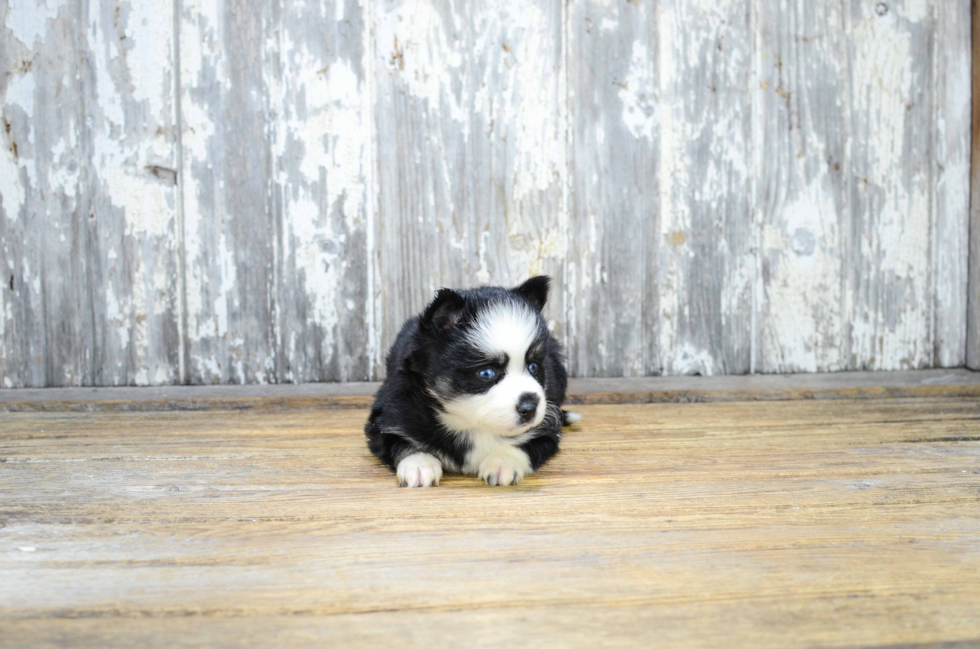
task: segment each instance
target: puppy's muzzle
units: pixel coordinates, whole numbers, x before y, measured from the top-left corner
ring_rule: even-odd
[[[516,408],[518,414],[519,422],[523,424],[527,423],[534,419],[540,399],[538,395],[528,392],[520,395]]]

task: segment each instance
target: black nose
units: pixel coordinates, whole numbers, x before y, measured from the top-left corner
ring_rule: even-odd
[[[525,423],[534,418],[540,398],[535,394],[528,392],[521,394],[516,407],[521,423]]]

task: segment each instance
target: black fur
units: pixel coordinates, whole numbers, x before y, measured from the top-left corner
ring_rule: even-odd
[[[549,281],[547,277],[536,277],[511,290],[500,287],[484,287],[468,290],[442,289],[421,314],[410,319],[404,324],[386,359],[387,377],[376,396],[365,430],[370,451],[394,471],[401,459],[413,453],[424,452],[437,457],[449,471],[462,467],[470,449],[468,440],[445,429],[437,417],[443,402],[431,393],[465,395],[487,390],[493,385],[475,377],[472,367],[490,362],[476,353],[464,336],[482,309],[499,301],[515,301],[529,304],[538,315],[538,336],[528,353],[528,362],[535,360],[543,370],[534,378],[542,385],[546,399],[554,411],[561,407],[565,397],[567,377],[561,345],[549,333],[540,312],[547,300]],[[561,434],[560,425],[568,423],[562,411],[562,418],[548,417],[533,430],[534,436],[519,446],[528,455],[533,471],[537,469],[557,452]]]

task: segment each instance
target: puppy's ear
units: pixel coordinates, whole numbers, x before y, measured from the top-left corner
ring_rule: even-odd
[[[549,276],[537,276],[529,279],[521,285],[510,291],[522,298],[533,306],[539,313],[544,307],[548,297],[550,282]]]
[[[426,308],[421,319],[421,327],[438,334],[446,333],[458,324],[462,317],[465,301],[460,294],[450,289],[443,288],[438,291],[435,298]]]

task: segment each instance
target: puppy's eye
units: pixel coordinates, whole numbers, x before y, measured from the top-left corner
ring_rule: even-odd
[[[488,367],[479,371],[478,376],[485,380],[489,380],[494,378],[496,374],[495,369]]]
[[[533,362],[528,365],[528,370],[530,374],[535,375],[537,374],[538,368],[538,364],[534,362]]]

